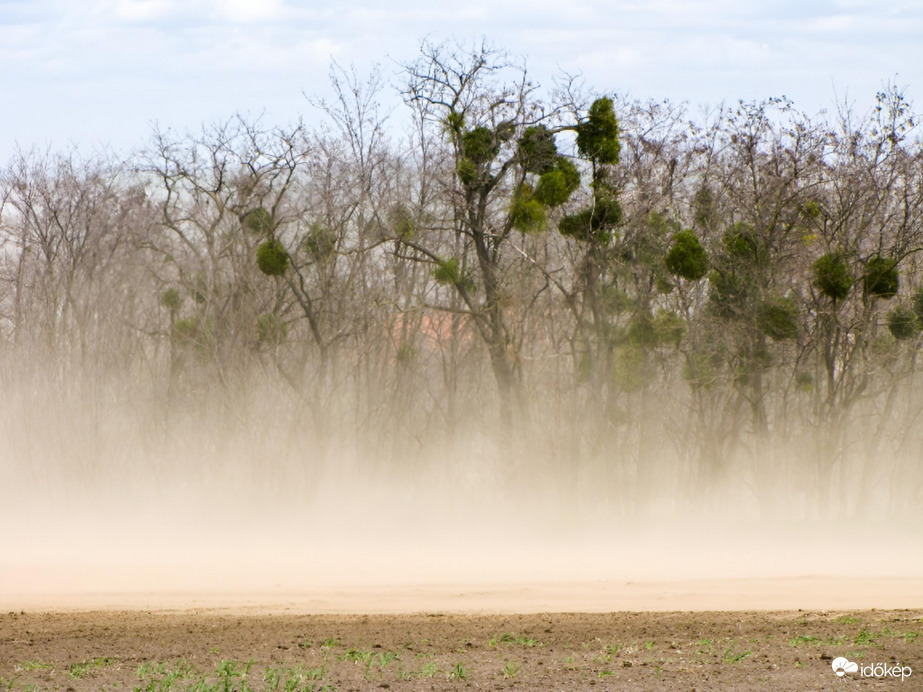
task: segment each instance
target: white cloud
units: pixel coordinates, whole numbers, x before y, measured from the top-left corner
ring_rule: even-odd
[[[223,16],[235,22],[266,21],[274,19],[281,19],[283,14],[281,3],[277,0],[211,0],[209,4],[212,10],[219,16]]]
[[[582,73],[588,88],[699,103],[786,93],[810,111],[831,103],[833,87],[870,98],[882,82],[897,73],[913,95],[923,93],[923,64],[919,59],[919,36],[923,35],[923,7],[908,0],[806,2],[795,0],[760,3],[731,0],[577,0],[562,10],[558,0],[476,0],[447,6],[428,0],[310,0],[0,0],[0,89],[16,95],[16,107],[0,110],[0,162],[10,154],[13,140],[76,138],[137,140],[151,118],[183,127],[241,110],[266,108],[283,120],[305,109],[301,91],[324,91],[329,57],[362,70],[379,61],[388,69],[414,58],[421,39],[475,41],[482,37],[515,55],[525,54],[538,81],[547,83],[558,68]]]
[[[170,0],[115,0],[110,7],[104,6],[100,8],[103,13],[111,12],[117,19],[129,22],[145,22],[161,20],[177,10],[177,3]]]

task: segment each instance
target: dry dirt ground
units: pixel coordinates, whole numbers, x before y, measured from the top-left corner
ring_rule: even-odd
[[[843,690],[854,689],[923,690],[923,610],[803,611],[592,613],[518,615],[417,614],[413,615],[306,615],[258,613],[239,608],[234,610],[165,611],[15,612],[0,614],[0,690],[116,690],[234,692],[269,690],[554,690]],[[906,679],[862,677],[861,672],[838,678],[830,662],[840,655],[863,666],[877,664],[908,666],[914,672]]]

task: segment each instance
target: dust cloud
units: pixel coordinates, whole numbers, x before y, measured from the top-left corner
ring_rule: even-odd
[[[324,612],[446,610],[566,610],[918,606],[923,595],[923,543],[910,499],[920,471],[910,459],[868,460],[846,455],[834,474],[819,476],[808,452],[795,453],[790,443],[770,439],[754,458],[740,450],[720,469],[697,469],[663,433],[643,442],[644,458],[630,450],[639,443],[627,425],[589,446],[579,439],[580,422],[536,405],[531,420],[501,428],[486,404],[465,422],[434,432],[397,423],[393,412],[370,410],[365,419],[343,413],[352,401],[350,391],[335,392],[320,406],[251,381],[229,393],[207,388],[172,403],[160,398],[155,387],[84,380],[67,389],[43,386],[40,380],[7,378],[2,417],[0,604],[3,608],[255,606],[293,605]],[[863,474],[864,463],[880,465],[879,473]]]
[[[919,383],[923,324],[923,154],[913,107],[900,87],[884,87],[868,115],[843,107],[813,117],[774,97],[693,115],[688,107],[556,88],[545,94],[522,69],[494,48],[426,43],[396,77],[409,110],[399,126],[377,107],[389,76],[331,69],[333,100],[316,99],[318,123],[281,126],[240,114],[185,134],[158,127],[135,155],[21,152],[0,174],[0,600],[4,606],[84,604],[301,603],[316,610],[398,608],[572,609],[750,607],[923,606],[923,390]]]

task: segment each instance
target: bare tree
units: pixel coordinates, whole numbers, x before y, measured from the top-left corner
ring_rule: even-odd
[[[207,356],[223,378],[229,365],[258,341],[260,334],[269,341],[281,335],[277,322],[285,306],[279,285],[269,287],[262,281],[254,261],[258,247],[275,248],[277,233],[300,215],[292,194],[305,149],[299,126],[289,130],[268,130],[240,116],[205,130],[200,136],[180,137],[170,132],[156,131],[139,169],[151,181],[152,197],[158,206],[163,234],[151,245],[163,260],[153,268],[165,292],[160,296],[171,314],[171,349],[190,348]]]
[[[564,128],[559,122],[562,109],[544,105],[524,68],[510,63],[506,56],[484,44],[470,50],[424,43],[419,60],[407,67],[406,102],[415,109],[423,133],[419,136],[449,147],[442,174],[443,196],[427,212],[431,221],[412,237],[396,237],[410,257],[432,264],[435,281],[451,288],[461,301],[461,308],[448,304],[445,309],[458,310],[469,316],[487,349],[500,396],[501,417],[508,423],[515,413],[525,415],[528,409],[523,391],[519,336],[515,333],[510,319],[516,294],[514,265],[525,262],[519,254],[511,251],[510,242],[515,232],[526,234],[546,230],[548,209],[563,205],[579,184],[579,174],[569,161],[557,153],[553,135]]]

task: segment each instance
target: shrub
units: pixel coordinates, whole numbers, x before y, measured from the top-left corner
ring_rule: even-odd
[[[445,128],[451,131],[460,131],[464,126],[464,115],[452,109],[444,121]]]
[[[898,306],[889,312],[887,316],[887,322],[889,330],[896,340],[905,340],[915,337],[920,331],[921,327],[917,315],[914,310],[908,307]]]
[[[750,261],[760,263],[767,258],[765,249],[752,226],[739,221],[727,229],[724,235],[724,243],[727,254],[733,259]]]
[[[271,234],[275,226],[272,216],[269,211],[261,206],[250,210],[242,217],[242,224],[245,229],[256,235],[267,235]]]
[[[195,343],[199,330],[199,321],[197,317],[193,316],[177,320],[174,326],[174,334],[176,339],[182,343]]]
[[[576,214],[563,216],[558,225],[559,231],[563,234],[584,242],[591,242],[601,245],[608,245],[612,239],[612,229],[620,223],[622,218],[622,210],[619,202],[614,196],[598,198],[593,208],[586,209]]]
[[[815,200],[809,200],[800,206],[799,210],[805,217],[814,219],[819,217],[822,211],[819,203]]]
[[[756,322],[762,332],[774,341],[783,341],[787,339],[794,339],[798,334],[798,308],[790,298],[771,298],[761,303],[756,312]]]
[[[547,217],[543,203],[532,194],[531,188],[527,185],[523,185],[514,197],[511,203],[510,212],[513,228],[524,233],[543,231],[547,224]]]
[[[657,342],[657,337],[651,317],[646,314],[639,314],[632,317],[629,325],[627,334],[628,340],[631,344],[638,347],[647,348],[655,346]]]
[[[257,250],[257,261],[259,269],[266,275],[277,276],[283,275],[288,267],[289,261],[289,256],[283,245],[277,239],[270,239],[260,244]]]
[[[621,390],[627,393],[637,391],[645,386],[653,374],[646,359],[644,348],[634,344],[616,347],[613,353],[613,359],[612,378],[615,385]]]
[[[330,258],[336,251],[336,243],[337,239],[334,231],[317,223],[312,223],[302,242],[304,250],[316,261],[320,261]]]
[[[923,325],[923,287],[916,290],[911,298],[913,309],[921,325]]]
[[[818,259],[812,266],[814,274],[814,283],[826,296],[834,300],[842,300],[846,298],[854,282],[847,261],[841,254],[826,254]]]
[[[456,173],[460,181],[465,185],[472,185],[478,181],[479,173],[477,165],[470,158],[460,157],[456,164]]]
[[[602,97],[593,102],[589,110],[588,118],[577,127],[577,144],[579,152],[586,158],[591,159],[603,164],[611,164],[618,163],[620,150],[618,122],[614,112],[613,100],[607,97]]]
[[[809,393],[812,391],[814,384],[814,380],[813,376],[810,372],[803,370],[798,370],[795,375],[795,385],[798,390],[805,393]]]
[[[211,322],[207,319],[201,319],[196,315],[176,320],[173,326],[173,337],[178,345],[195,349],[202,353],[206,352],[212,343],[213,334]]]
[[[763,302],[757,310],[757,323],[761,331],[774,340],[778,341],[796,338],[798,331],[797,317],[798,313],[797,307],[791,299],[785,298],[773,298]]]
[[[539,202],[550,207],[556,207],[565,203],[573,192],[579,187],[580,179],[579,173],[573,163],[562,157],[558,157],[553,167],[541,175],[533,196]]]
[[[515,121],[508,120],[500,122],[497,126],[495,132],[497,138],[502,142],[507,142],[515,136],[516,126]]]
[[[864,283],[866,294],[871,296],[889,299],[897,294],[899,286],[899,279],[896,260],[876,255],[870,259],[866,267],[864,278]]]
[[[278,316],[272,313],[265,313],[260,316],[257,321],[257,327],[258,339],[260,343],[269,344],[278,344],[285,340],[287,333],[288,325],[281,320]]]
[[[160,294],[159,299],[160,304],[170,310],[175,311],[180,307],[181,301],[181,297],[179,292],[176,288],[171,287],[166,289]]]
[[[476,286],[471,278],[463,274],[458,261],[456,258],[441,258],[438,263],[432,274],[433,278],[439,283],[443,285],[453,285],[464,289],[469,292],[473,292],[476,288]]]
[[[560,156],[555,159],[555,169],[563,175],[567,186],[571,193],[579,187],[580,183],[580,174],[575,164],[569,159],[563,156]]]
[[[720,360],[712,354],[699,352],[693,352],[687,355],[683,367],[683,376],[693,390],[708,389],[717,382],[719,374]]]
[[[487,163],[496,156],[499,151],[499,144],[492,131],[488,127],[479,126],[465,133],[462,137],[462,149],[466,157],[476,164],[480,164]]]
[[[715,205],[712,190],[705,184],[696,191],[693,204],[693,217],[695,224],[701,227],[706,228],[711,225],[714,214],[714,209]]]
[[[686,325],[681,316],[671,311],[664,309],[659,309],[654,317],[653,324],[658,343],[666,345],[667,344],[678,347],[685,335],[687,330]]]
[[[745,280],[733,272],[714,269],[708,275],[708,279],[711,289],[709,296],[711,309],[721,318],[730,318],[737,316],[740,306],[745,304],[751,297],[755,290],[752,282]]]
[[[673,244],[665,258],[665,264],[670,272],[685,279],[694,281],[702,278],[708,273],[708,255],[693,231],[685,230],[674,235]]]
[[[432,275],[437,282],[444,285],[453,285],[458,283],[461,279],[461,270],[457,258],[448,258],[446,259],[441,259],[434,270]]]
[[[398,203],[391,210],[390,215],[390,219],[394,234],[399,238],[407,240],[412,239],[415,232],[414,221],[412,213],[404,204]]]
[[[519,142],[519,155],[523,166],[528,173],[542,174],[551,169],[555,162],[557,151],[553,135],[544,124],[526,128]]]

